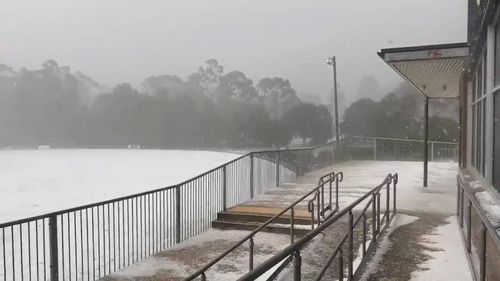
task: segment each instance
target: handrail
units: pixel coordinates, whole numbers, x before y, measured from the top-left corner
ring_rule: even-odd
[[[298,204],[308,197],[313,193],[317,192],[326,183],[336,180],[342,181],[343,177],[343,173],[341,172],[337,173],[331,172],[321,177],[319,182],[317,186],[292,203],[287,207],[280,212],[269,219],[254,230],[243,238],[238,242],[224,252],[213,259],[210,262],[194,273],[188,276],[185,280],[192,280],[200,276],[204,277],[204,273],[210,268],[233,251],[247,241],[251,239],[258,233],[263,229],[290,210],[292,210],[292,214],[291,219],[292,222],[291,227],[291,234],[293,238],[293,219],[294,221],[293,212],[293,208]],[[328,177],[328,182],[323,180]],[[336,203],[338,204],[338,200]],[[338,191],[338,185],[337,188]]]
[[[337,221],[342,217],[348,213],[352,214],[352,210],[359,204],[371,196],[380,191],[383,187],[392,183],[396,184],[398,180],[398,173],[393,174],[388,174],[384,181],[379,185],[372,189],[368,192],[331,217],[298,241],[290,245],[263,263],[258,266],[253,270],[249,272],[239,279],[237,280],[254,280],[272,268],[277,264],[291,255],[295,255],[309,242],[328,227]],[[298,259],[300,261],[300,254]]]

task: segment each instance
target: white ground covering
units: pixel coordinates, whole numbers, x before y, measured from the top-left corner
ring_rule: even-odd
[[[448,224],[438,227],[432,234],[424,236],[427,241],[423,244],[429,247],[439,249],[436,251],[427,251],[425,252],[433,258],[421,264],[422,271],[412,273],[412,280],[419,281],[439,281],[444,280],[469,281],[473,280],[469,267],[464,247],[456,247],[462,244],[456,217],[450,217],[446,220]]]
[[[451,214],[455,212],[456,206],[456,176],[458,172],[458,168],[457,163],[451,162],[429,162],[429,169],[428,188],[423,188],[423,166],[422,162],[385,161],[352,161],[340,165],[334,170],[344,172],[344,181],[341,185],[340,190],[346,194],[340,198],[342,205],[347,204],[355,200],[359,194],[349,194],[355,191],[361,191],[352,188],[357,186],[362,188],[373,187],[382,182],[388,173],[393,173],[397,172],[399,175],[399,182],[397,186],[397,203],[398,209],[403,210],[445,213]]]
[[[105,200],[163,187],[174,184],[195,176],[239,156],[238,154],[199,151],[151,150],[115,150],[103,149],[99,150],[81,149],[79,150],[0,150],[0,223],[62,209]]]
[[[479,192],[475,193],[475,196],[478,200],[481,206],[490,220],[491,224],[495,227],[500,227],[500,205],[498,205],[498,201],[495,199],[493,197],[490,193],[486,191],[481,191],[483,192]]]
[[[187,276],[193,269],[166,257],[153,256],[114,274],[116,276],[125,277],[133,279],[139,277],[151,276],[157,273],[161,270],[170,270],[182,276]],[[189,240],[175,246],[171,249],[180,250],[205,243],[223,242],[227,243],[228,248],[239,241],[249,233],[245,231],[226,230],[224,231],[212,229]],[[244,274],[248,272],[248,254],[247,250],[236,256],[231,256],[231,259],[225,258],[218,263],[223,268],[227,265],[236,265],[237,271],[230,270],[222,273],[211,270],[207,271],[207,280],[229,281],[236,280]],[[275,252],[284,248],[289,245],[289,236],[269,233],[258,233],[254,239],[255,245]],[[254,261],[256,266],[272,256],[272,254],[263,254],[259,251],[256,251]],[[212,253],[211,256],[215,258],[219,253]]]
[[[383,258],[383,256],[391,246],[391,242],[389,241],[388,236],[398,228],[405,225],[412,223],[418,219],[418,217],[401,214],[397,214],[394,218],[383,240],[379,242],[376,253],[371,262],[367,265],[367,269],[361,277],[360,280],[365,281],[373,273],[377,272],[379,265]]]
[[[456,163],[446,162],[435,162],[429,163],[429,187],[425,189],[422,185],[422,162],[398,162],[353,161],[336,166],[335,172],[343,171],[345,180],[341,184],[339,198],[342,207],[350,203],[363,193],[381,183],[388,173],[399,172],[399,182],[397,192],[398,210],[404,210],[451,214],[455,211],[456,203],[456,181],[457,167]],[[465,255],[463,243],[460,239],[459,228],[452,216],[448,224],[438,228],[434,234],[425,237],[433,247],[445,249],[443,251],[427,253],[434,258],[422,265],[423,271],[415,274],[415,280],[470,280],[470,271]],[[138,276],[151,275],[161,269],[173,269],[180,272],[184,270],[181,265],[163,258],[150,258],[131,268],[126,269],[118,274],[131,277]],[[241,232],[211,230],[176,247],[182,247],[221,237],[233,240]],[[413,222],[418,218],[398,213],[389,229],[389,233],[402,226]],[[287,236],[272,234],[266,234],[267,242],[260,242],[269,244],[279,249],[288,243]],[[368,266],[374,271],[384,252],[391,246],[387,238],[382,241],[376,259]],[[210,272],[210,280],[234,280],[238,274],[229,274]],[[243,269],[247,268],[247,258],[231,261],[236,266]],[[456,279],[445,277],[444,272],[448,273],[453,270],[461,277]],[[436,276],[442,277],[431,279],[429,273],[424,268],[437,269]],[[265,257],[261,256],[256,261],[257,266]]]

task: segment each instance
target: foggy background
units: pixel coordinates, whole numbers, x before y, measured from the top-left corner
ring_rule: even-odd
[[[337,55],[338,59],[340,89],[346,94],[345,106],[363,96],[380,97],[398,85],[399,77],[376,56],[376,51],[389,47],[466,41],[466,18],[467,2],[463,0],[410,0],[310,1],[288,0],[266,1],[260,0],[204,1],[185,0],[181,1],[129,0],[58,0],[36,1],[20,0],[12,1],[2,0],[0,12],[0,62],[18,68],[23,67],[36,68],[49,58],[84,73],[97,81],[112,87],[118,83],[128,82],[137,87],[145,78],[153,75],[174,74],[184,78],[206,60],[216,58],[228,70],[240,70],[256,81],[264,77],[285,77],[290,79],[299,96],[314,101],[319,97],[324,103],[332,84],[331,71],[325,60],[327,56]],[[380,89],[373,89],[370,94],[358,89],[364,76],[373,76],[380,85]]]
[[[122,147],[130,143],[156,147],[274,147],[322,144],[333,137],[332,102],[330,96],[332,85],[332,68],[324,62],[328,56],[336,55],[338,64],[339,100],[339,114],[341,134],[417,139],[422,137],[423,98],[382,61],[376,54],[381,48],[466,41],[466,1],[449,0],[437,1],[426,0],[340,1],[138,1],[125,0],[88,1],[29,1],[3,2],[0,14],[0,147],[46,145],[72,147]],[[430,139],[456,142],[458,133],[456,101],[432,101]]]

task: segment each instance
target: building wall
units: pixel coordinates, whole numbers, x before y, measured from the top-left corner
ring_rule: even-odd
[[[462,115],[462,129],[467,132],[465,136],[467,151],[462,159],[462,167],[468,169],[482,185],[500,199],[500,24],[498,20],[500,9],[483,1],[483,5],[469,14],[469,42],[472,55],[468,71],[467,86],[467,97],[462,96],[462,105],[464,111]],[[477,15],[482,16],[479,21]],[[475,3],[475,0],[470,0]]]

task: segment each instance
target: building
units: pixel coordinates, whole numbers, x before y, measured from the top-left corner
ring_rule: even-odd
[[[428,118],[428,99],[459,99],[460,109],[460,147],[459,168],[457,180],[457,213],[468,255],[476,280],[500,280],[500,140],[500,0],[468,0],[468,41],[463,43],[384,49],[378,54],[384,61],[426,97],[425,114]],[[424,161],[424,187],[427,187],[427,161]]]

